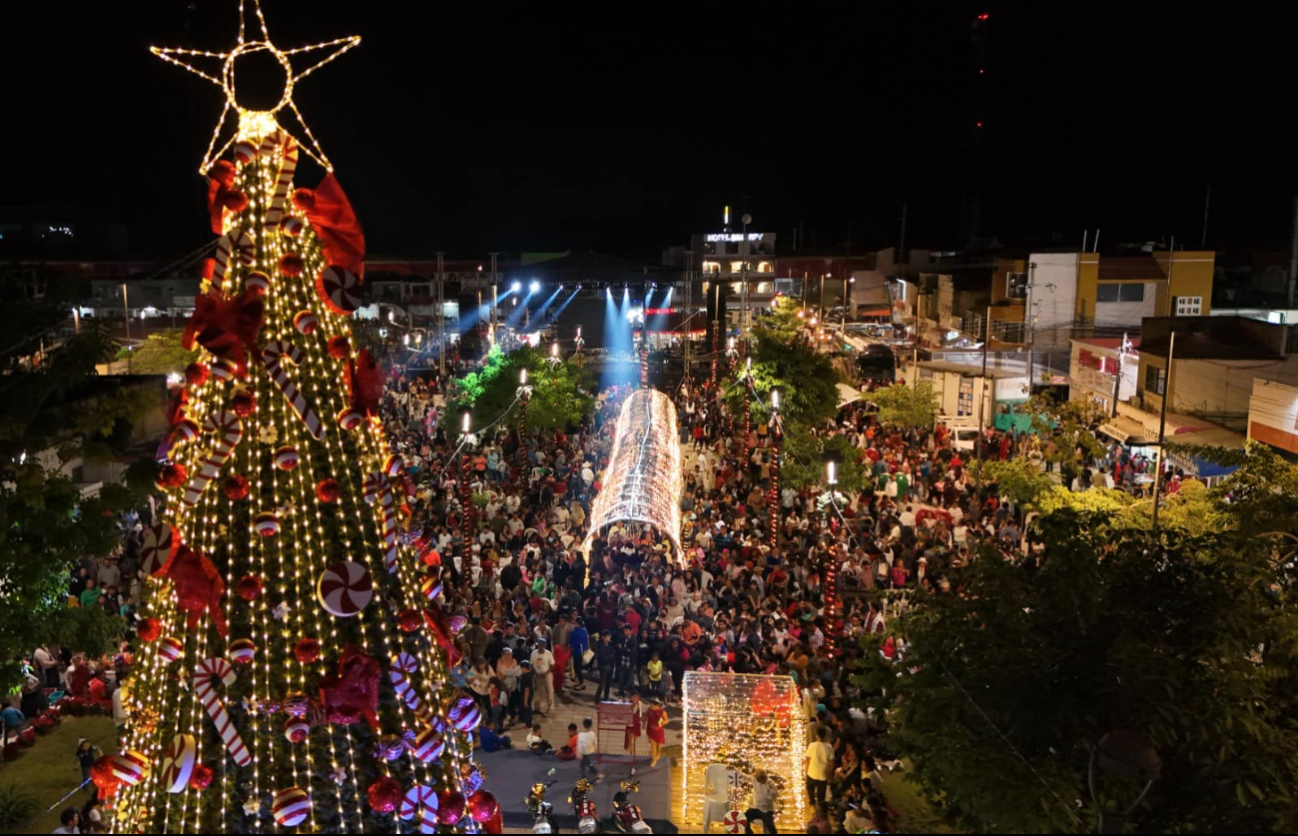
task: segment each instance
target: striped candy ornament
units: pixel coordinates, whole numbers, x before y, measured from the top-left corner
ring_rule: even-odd
[[[256,651],[256,644],[250,639],[245,638],[236,640],[230,644],[228,648],[230,659],[237,664],[250,664],[254,659]]]
[[[299,454],[297,448],[291,445],[286,445],[278,450],[275,455],[275,466],[281,470],[290,471],[296,468],[299,463]]]
[[[135,750],[129,750],[125,752],[113,755],[110,762],[112,774],[123,784],[127,786],[135,786],[145,779],[151,772],[151,760],[142,753]]]
[[[271,283],[271,279],[266,273],[259,271],[251,271],[245,279],[245,288],[254,291],[260,296],[270,290]]]
[[[285,133],[280,135],[279,141],[283,142],[283,153],[271,202],[267,212],[265,221],[268,226],[273,227],[278,225],[283,217],[287,198],[292,182],[298,160],[298,145]]]
[[[387,477],[393,478],[401,474],[404,468],[403,459],[399,456],[394,454],[386,457],[384,461],[383,471]]]
[[[222,234],[218,240],[213,257],[213,266],[212,283],[218,287],[222,285],[227,272],[233,246],[229,235]]]
[[[339,425],[345,430],[350,431],[358,429],[362,424],[364,420],[364,416],[361,412],[354,408],[348,407],[339,413],[338,418]]]
[[[258,153],[257,146],[252,142],[245,140],[241,140],[233,145],[231,149],[233,158],[241,165],[246,164],[250,162],[257,157]]]
[[[168,663],[175,662],[183,655],[184,645],[180,640],[171,636],[163,638],[159,643],[158,654]]]
[[[170,523],[161,522],[149,528],[145,533],[141,550],[141,567],[147,574],[155,577],[163,574],[169,566],[180,546],[180,535]]]
[[[402,820],[408,821],[412,819],[420,808],[429,807],[435,812],[437,808],[437,797],[434,789],[425,785],[415,785],[406,792],[399,810],[399,815]]]
[[[161,782],[168,793],[176,794],[184,792],[187,788],[197,761],[197,740],[194,735],[184,734],[176,734],[166,749],[161,765]]]
[[[223,358],[218,358],[212,362],[210,369],[212,376],[220,381],[227,382],[238,376],[238,367],[232,362]]]
[[[224,464],[228,461],[243,437],[243,430],[237,415],[231,411],[221,410],[207,416],[203,425],[206,432],[220,432],[220,437],[209,454],[203,459],[199,470],[191,479],[182,498],[183,503],[190,507],[196,505],[209,484],[219,473]]]
[[[362,487],[362,497],[367,504],[373,505],[377,499],[381,480],[382,480],[381,474],[374,472],[366,474],[363,478]]]
[[[284,730],[285,735],[288,740],[294,744],[303,742],[308,738],[310,730],[310,723],[304,718],[292,718],[286,724]]]
[[[289,237],[294,238],[300,236],[305,227],[303,220],[299,216],[287,215],[281,221],[279,227],[281,233]]]
[[[176,425],[173,435],[173,445],[183,442],[193,441],[198,435],[200,431],[199,425],[191,419],[186,418]]]
[[[427,764],[438,760],[443,754],[445,747],[445,741],[430,726],[425,726],[420,730],[410,748],[413,755],[419,762]]]
[[[275,819],[278,824],[285,827],[295,827],[305,822],[311,813],[312,807],[309,795],[297,786],[276,792],[272,804],[272,812]]]
[[[338,265],[329,265],[323,269],[317,278],[316,287],[319,296],[329,309],[339,315],[349,315],[361,307],[362,301],[359,278],[352,272]]]
[[[256,533],[263,537],[269,537],[276,536],[280,530],[280,524],[278,516],[275,512],[268,511],[257,514],[254,520],[254,529]]]
[[[332,615],[342,618],[352,617],[359,614],[369,603],[373,595],[373,586],[371,577],[361,564],[350,560],[334,562],[321,574],[317,584],[317,597],[322,607]]]
[[[242,264],[246,266],[252,265],[255,261],[255,244],[252,234],[247,230],[243,230],[233,240],[232,255]]]
[[[406,652],[401,652],[393,660],[390,666],[390,678],[397,696],[413,711],[419,711],[422,705],[422,701],[407,676],[418,669],[418,663],[413,654]]]
[[[482,717],[481,709],[473,699],[462,699],[448,711],[448,718],[453,726],[460,732],[468,733],[472,731],[480,724]]]
[[[314,312],[307,310],[303,310],[296,314],[293,321],[294,328],[300,333],[307,335],[313,334],[317,329],[320,321]]]
[[[433,575],[424,575],[420,584],[420,592],[430,601],[435,599],[441,595],[443,587],[438,577]]]
[[[263,351],[263,358],[266,368],[274,383],[306,426],[312,437],[318,440],[324,436],[325,428],[322,421],[281,366],[281,359],[286,359],[293,365],[300,365],[304,358],[302,350],[296,346],[283,340],[276,340],[268,344]]]
[[[228,687],[236,681],[236,675],[230,663],[226,659],[218,657],[202,661],[195,666],[193,680],[194,691],[211,719],[235,763],[240,766],[247,766],[252,763],[252,757],[229,717],[227,709],[215,690],[215,683],[219,682]]]
[[[364,477],[362,485],[362,496],[368,504],[373,504],[377,501],[380,505],[382,533],[385,548],[384,563],[386,571],[391,574],[397,571],[398,548],[397,508],[394,498],[391,483],[383,472],[371,472]],[[389,462],[384,469],[392,467]]]

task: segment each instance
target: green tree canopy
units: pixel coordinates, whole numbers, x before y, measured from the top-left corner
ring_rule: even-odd
[[[184,332],[176,328],[150,333],[137,349],[123,348],[115,355],[117,360],[130,360],[130,373],[145,375],[183,373],[185,367],[198,358],[198,351],[185,350],[180,342]]]
[[[800,489],[825,486],[826,472],[826,459],[831,458],[837,462],[838,491],[850,496],[860,491],[866,485],[867,471],[860,461],[860,452],[846,436],[835,436],[826,439],[803,428],[799,428],[785,439],[780,479],[787,485]]]
[[[579,365],[565,361],[555,364],[542,352],[530,347],[522,347],[506,354],[493,347],[482,368],[466,375],[458,381],[458,395],[442,420],[450,437],[456,437],[460,428],[460,414],[466,408],[473,411],[473,428],[478,429],[502,418],[505,426],[518,427],[522,414],[518,393],[521,369],[528,369],[528,385],[532,387],[527,404],[527,424],[530,429],[550,430],[575,428],[593,410],[595,381],[592,373]]]
[[[879,408],[879,422],[904,428],[930,429],[935,425],[938,415],[937,399],[930,381],[916,380],[913,387],[903,384],[896,384],[878,389],[868,395],[869,401]]]
[[[875,707],[891,708],[887,746],[908,760],[909,776],[950,823],[971,832],[1081,832],[1094,829],[1096,816],[1085,785],[1090,746],[1113,729],[1128,729],[1147,735],[1162,760],[1162,775],[1130,819],[1136,832],[1294,832],[1298,825],[1298,613],[1293,596],[1292,540],[1265,530],[1298,509],[1298,470],[1258,450],[1256,471],[1237,474],[1235,503],[1214,508],[1234,522],[1208,531],[1189,525],[1167,525],[1156,534],[1123,518],[1127,512],[1084,512],[1064,506],[1039,519],[1036,533],[1045,551],[1036,570],[1006,561],[992,549],[952,576],[955,593],[928,595],[890,626],[909,642],[905,662],[895,667],[869,652],[862,682]],[[1137,788],[1106,783],[1100,791],[1134,800]],[[1189,494],[1188,505],[1219,499]]]
[[[755,420],[768,420],[771,389],[779,389],[781,393],[781,415],[786,426],[803,425],[818,426],[838,413],[838,383],[840,377],[828,355],[816,351],[788,321],[796,321],[796,308],[791,299],[777,299],[774,313],[759,318],[751,348],[753,386],[758,398],[748,402],[745,377],[747,366],[745,362],[736,363],[735,378],[727,384],[724,395],[731,414],[742,415],[746,402]]]

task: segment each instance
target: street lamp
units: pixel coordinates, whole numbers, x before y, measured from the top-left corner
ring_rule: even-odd
[[[1129,730],[1115,730],[1105,735],[1092,747],[1087,776],[1089,792],[1099,814],[1098,833],[1119,833],[1123,830],[1126,817],[1139,805],[1161,773],[1161,760],[1146,736]],[[1137,798],[1121,812],[1107,810],[1097,791],[1096,780],[1097,769],[1111,776],[1143,785]]]
[[[466,549],[472,543],[476,535],[473,511],[472,491],[469,476],[472,464],[469,448],[469,444],[471,429],[471,413],[468,409],[462,412],[461,432],[462,430],[461,445],[464,451],[459,466],[459,484],[461,496],[461,509],[464,540]]]
[[[743,308],[741,330],[746,339],[751,328],[750,305],[750,295],[747,276],[748,268],[749,245],[747,232],[748,226],[751,222],[751,215],[745,213],[741,218],[742,223],[741,258],[741,277],[743,296]]]
[[[771,421],[772,441],[771,480],[768,502],[769,508],[769,545],[773,548],[778,547],[779,505],[779,484],[782,450],[782,426],[779,418],[780,394],[778,389],[771,388],[771,403],[772,417]]]
[[[521,400],[520,417],[520,443],[526,443],[527,433],[527,409],[531,388],[528,384],[528,370],[521,367],[519,377],[520,388],[519,391],[519,396]]]
[[[827,483],[831,491],[838,481],[837,474],[836,462],[832,460],[827,462]]]

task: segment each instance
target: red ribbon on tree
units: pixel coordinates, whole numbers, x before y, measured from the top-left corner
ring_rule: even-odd
[[[384,384],[382,374],[376,362],[366,349],[362,349],[353,360],[349,360],[346,371],[346,376],[352,408],[368,415],[378,415]]]
[[[234,191],[234,186],[236,171],[233,163],[226,160],[218,160],[209,171],[207,199],[212,231],[218,235],[223,234],[223,214],[228,196]]]
[[[348,199],[334,176],[328,173],[315,190],[298,189],[294,196],[295,203],[304,212],[322,244],[327,263],[344,267],[363,280],[365,247],[364,234],[358,219]]]
[[[182,545],[165,576],[172,581],[177,609],[188,614],[187,627],[194,630],[204,612],[210,615],[220,635],[225,636],[229,633],[221,604],[221,598],[225,590],[225,585],[220,573],[205,555]]]
[[[235,365],[240,375],[246,370],[247,353],[258,356],[257,340],[264,314],[264,303],[255,289],[250,289],[235,297],[226,295],[216,288],[197,298],[194,312],[187,324],[181,344],[191,351],[196,342],[218,357],[222,357]]]

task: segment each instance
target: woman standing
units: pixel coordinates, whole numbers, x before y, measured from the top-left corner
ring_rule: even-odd
[[[661,756],[661,750],[665,742],[665,726],[668,721],[668,716],[660,698],[655,696],[650,700],[651,704],[644,716],[646,733],[649,740],[651,760],[651,769],[656,765]]]

